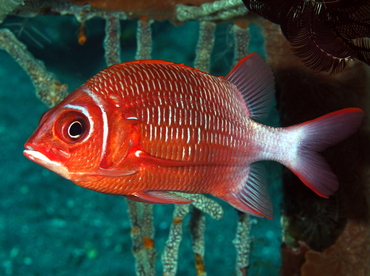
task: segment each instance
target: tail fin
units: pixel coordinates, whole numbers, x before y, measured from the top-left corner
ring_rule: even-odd
[[[333,112],[311,121],[306,122],[302,124],[290,127],[299,135],[296,152],[294,160],[287,160],[282,163],[295,173],[305,185],[312,189],[318,195],[326,198],[334,193],[338,188],[338,182],[337,178],[323,157],[317,153],[320,152],[331,146],[344,140],[355,132],[359,127],[362,121],[363,115],[363,110],[356,108],[348,108]]]

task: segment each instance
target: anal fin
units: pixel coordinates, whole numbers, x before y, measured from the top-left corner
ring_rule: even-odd
[[[251,214],[257,216],[263,216],[272,220],[273,216],[273,208],[267,187],[267,177],[265,168],[262,163],[252,163],[250,167],[248,175],[242,188],[237,191],[231,192],[219,198],[224,200],[240,211]]]
[[[142,202],[160,204],[184,204],[193,202],[193,200],[189,199],[173,193],[166,191],[159,191],[154,190],[150,191],[143,191],[139,192],[129,195],[125,195],[126,198],[137,201]]]

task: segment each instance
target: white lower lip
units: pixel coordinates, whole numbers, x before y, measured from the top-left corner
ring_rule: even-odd
[[[24,155],[31,160],[45,167],[50,170],[55,172],[63,177],[67,179],[70,179],[70,174],[67,168],[61,164],[61,163],[50,160],[50,159],[40,152],[35,150],[31,147],[27,147],[27,149],[23,151]]]
[[[43,154],[37,151],[33,150],[24,150],[23,154],[31,160],[37,162],[53,162],[49,159]]]

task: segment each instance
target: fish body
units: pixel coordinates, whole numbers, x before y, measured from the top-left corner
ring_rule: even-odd
[[[45,113],[41,119],[38,128],[26,143],[24,153],[27,157],[83,187],[104,193],[123,195],[134,200],[155,203],[188,203],[192,201],[173,192],[207,193],[226,201],[241,211],[260,216],[272,218],[272,207],[267,188],[266,174],[263,167],[258,161],[271,160],[280,162],[297,174],[304,183],[320,196],[327,197],[335,192],[338,187],[337,179],[326,162],[317,152],[343,140],[356,131],[362,120],[363,112],[356,108],[350,108],[331,113],[312,121],[286,128],[269,127],[258,122],[267,117],[274,98],[274,80],[272,72],[258,54],[252,54],[240,61],[225,78],[213,76],[187,66],[163,61],[136,61],[114,65],[102,71],[87,81],[56,106]]]

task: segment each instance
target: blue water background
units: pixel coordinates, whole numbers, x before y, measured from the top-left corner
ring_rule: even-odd
[[[135,275],[134,260],[131,250],[130,227],[125,199],[120,196],[102,194],[82,188],[25,158],[22,153],[24,143],[36,128],[40,117],[48,108],[35,96],[35,90],[28,76],[7,52],[0,50],[0,142],[1,147],[0,172],[0,275],[90,275]],[[43,61],[48,69],[57,75],[60,81],[67,84],[72,91],[97,72],[105,67],[103,46],[104,32],[104,20],[92,19],[86,23],[88,32],[86,45],[80,46],[77,41],[77,32],[79,25],[74,18],[66,16],[40,16],[24,22],[22,18],[14,17],[8,18],[1,27],[7,27],[16,32],[23,30],[18,37],[37,58]],[[271,181],[269,187],[274,204],[275,220],[253,218],[251,262],[247,275],[278,275],[280,268],[281,229],[279,219],[279,205],[281,201],[279,166],[269,164]],[[237,216],[235,210],[225,203],[218,201],[224,206],[225,216],[218,222],[207,216],[206,241],[206,268],[209,275],[235,275],[235,249],[232,243],[235,233]],[[198,22],[189,22],[178,27],[166,22],[156,22],[152,25],[153,33],[153,59],[161,59],[193,66],[198,35]],[[217,28],[215,46],[212,56],[212,74],[225,76],[232,67],[233,55],[231,24],[219,24]],[[162,251],[172,218],[173,205],[155,206],[156,246],[159,255]],[[136,21],[123,21],[122,26],[122,62],[134,60],[136,51]],[[193,252],[191,248],[191,235],[185,225],[183,241],[180,248],[179,268],[178,275],[195,275]],[[263,53],[263,39],[257,26],[251,29],[252,38],[250,50]],[[278,119],[276,110],[270,119],[270,123],[276,125]],[[157,275],[161,275],[161,267],[158,261]],[[25,26],[10,25],[17,22]]]

